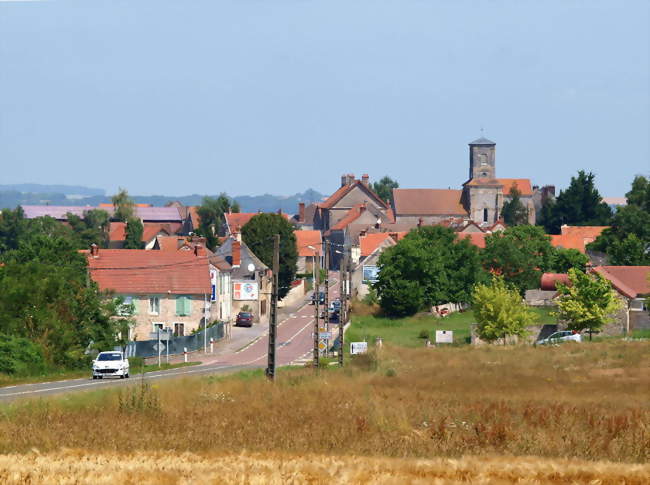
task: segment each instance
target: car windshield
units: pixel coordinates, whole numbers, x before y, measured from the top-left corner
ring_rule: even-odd
[[[121,354],[117,353],[100,353],[97,359],[99,361],[117,361],[121,360]]]
[[[239,315],[240,315],[240,317],[244,318],[248,318],[252,317],[252,314],[250,313],[241,312]]]

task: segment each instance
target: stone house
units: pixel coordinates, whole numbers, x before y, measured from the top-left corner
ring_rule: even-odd
[[[376,280],[377,274],[377,265],[379,257],[386,248],[396,245],[398,240],[406,234],[404,233],[375,233],[360,236],[358,250],[352,252],[352,287],[355,294],[353,296],[362,300],[367,295],[370,289],[370,285]]]
[[[149,340],[157,328],[169,328],[178,336],[186,335],[202,326],[206,317],[211,320],[210,284],[209,261],[196,251],[182,251],[170,252],[145,250],[101,249],[94,245],[87,253],[89,275],[102,291],[110,292],[112,297],[122,297],[125,303],[133,306],[132,318],[136,322],[129,332],[129,340]]]
[[[268,323],[270,312],[270,302],[272,283],[272,277],[271,270],[263,263],[259,259],[246,244],[237,237],[230,236],[226,238],[220,246],[215,250],[215,255],[223,258],[231,267],[231,297],[232,301],[231,318],[235,318],[239,311],[251,311],[254,316],[254,321],[261,323]]]

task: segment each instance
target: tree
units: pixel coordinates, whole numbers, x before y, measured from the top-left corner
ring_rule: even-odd
[[[378,181],[373,183],[372,186],[373,191],[383,200],[389,204],[393,199],[392,190],[399,187],[398,182],[392,179],[388,176],[384,176],[383,178]]]
[[[501,337],[506,344],[506,337],[514,335],[521,337],[526,335],[528,326],[534,324],[538,317],[525,303],[516,287],[509,287],[502,276],[494,276],[489,284],[477,284],[472,295],[472,307],[477,323],[477,331],[480,338],[492,343]]]
[[[115,209],[114,211],[113,218],[122,222],[127,222],[135,216],[135,203],[130,197],[126,189],[119,188],[118,193],[112,196],[111,200]]]
[[[508,283],[513,284],[522,294],[528,289],[538,288],[542,273],[552,268],[554,250],[550,243],[550,237],[545,234],[542,228],[537,226],[523,225],[508,228],[504,231],[493,233],[485,238],[486,246],[482,253],[484,265],[487,270],[494,274],[502,275]]]
[[[631,190],[626,195],[628,199],[628,205],[618,209],[611,222],[611,227],[605,229],[597,239],[587,247],[593,250],[603,251],[607,254],[609,263],[613,265],[650,265],[650,183],[645,177],[637,176],[633,181]]]
[[[514,183],[510,190],[511,198],[503,204],[501,214],[506,224],[510,226],[522,225],[528,223],[528,211],[521,201],[521,193]]]
[[[106,211],[98,209],[94,209],[84,213],[83,218],[71,213],[66,214],[67,221],[77,240],[77,247],[80,249],[87,249],[91,244],[95,244],[102,248],[108,247],[108,232],[110,221],[110,216]]]
[[[554,248],[552,256],[551,266],[550,270],[557,273],[567,273],[569,269],[573,268],[585,271],[589,259],[586,255],[575,249]]]
[[[262,213],[251,218],[249,222],[242,227],[241,232],[243,241],[262,262],[271,269],[273,265],[273,235],[280,234],[280,253],[279,261],[280,265],[278,294],[280,299],[287,295],[295,276],[298,254],[293,226],[284,216],[272,213]]]
[[[125,232],[125,238],[124,249],[143,249],[144,245],[142,241],[143,233],[144,229],[143,224],[139,218],[133,217],[128,220],[126,225]]]
[[[456,303],[468,302],[471,297],[471,290],[475,283],[485,277],[481,267],[478,249],[466,239],[458,239],[457,234],[450,229],[438,226],[424,226],[412,231],[396,245],[385,250],[381,255],[378,262],[379,270],[378,280],[374,286],[377,292],[382,309],[390,316],[403,316],[412,314],[424,308],[451,302]]]
[[[197,210],[200,220],[200,227],[195,230],[196,234],[205,237],[208,248],[213,249],[219,245],[217,235],[221,233],[225,221],[224,214],[230,211],[235,213],[239,212],[239,204],[230,198],[224,192],[215,198],[206,196],[202,199],[202,203]]]
[[[599,331],[604,325],[612,320],[612,316],[622,305],[608,280],[597,273],[588,274],[571,268],[568,273],[570,285],[558,284],[557,288],[559,295],[557,316],[562,320],[567,322],[567,329],[578,331],[588,330],[591,338],[591,333]]]
[[[595,177],[594,173],[587,173],[579,170],[577,177],[572,177],[569,187],[560,193],[555,202],[550,205],[550,216],[544,218],[544,227],[549,234],[559,234],[561,225],[596,226],[608,225],[611,220],[612,212],[608,205],[602,201],[602,198],[594,184]]]

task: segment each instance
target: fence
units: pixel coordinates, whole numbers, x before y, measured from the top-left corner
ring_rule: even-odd
[[[216,341],[224,338],[224,323],[219,323],[207,328],[207,336],[205,330],[203,330],[191,335],[180,337],[173,337],[166,341],[161,338],[159,350],[158,345],[158,339],[150,340],[129,342],[126,347],[125,352],[128,357],[150,357],[157,356],[159,352],[163,355],[170,354],[168,355],[182,354],[185,348],[189,352],[203,349],[205,340],[209,343],[211,338]],[[121,351],[121,348],[116,349]]]

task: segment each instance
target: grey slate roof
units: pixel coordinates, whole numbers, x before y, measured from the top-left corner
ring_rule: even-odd
[[[484,137],[481,137],[477,139],[468,144],[470,145],[496,145],[496,143]]]

